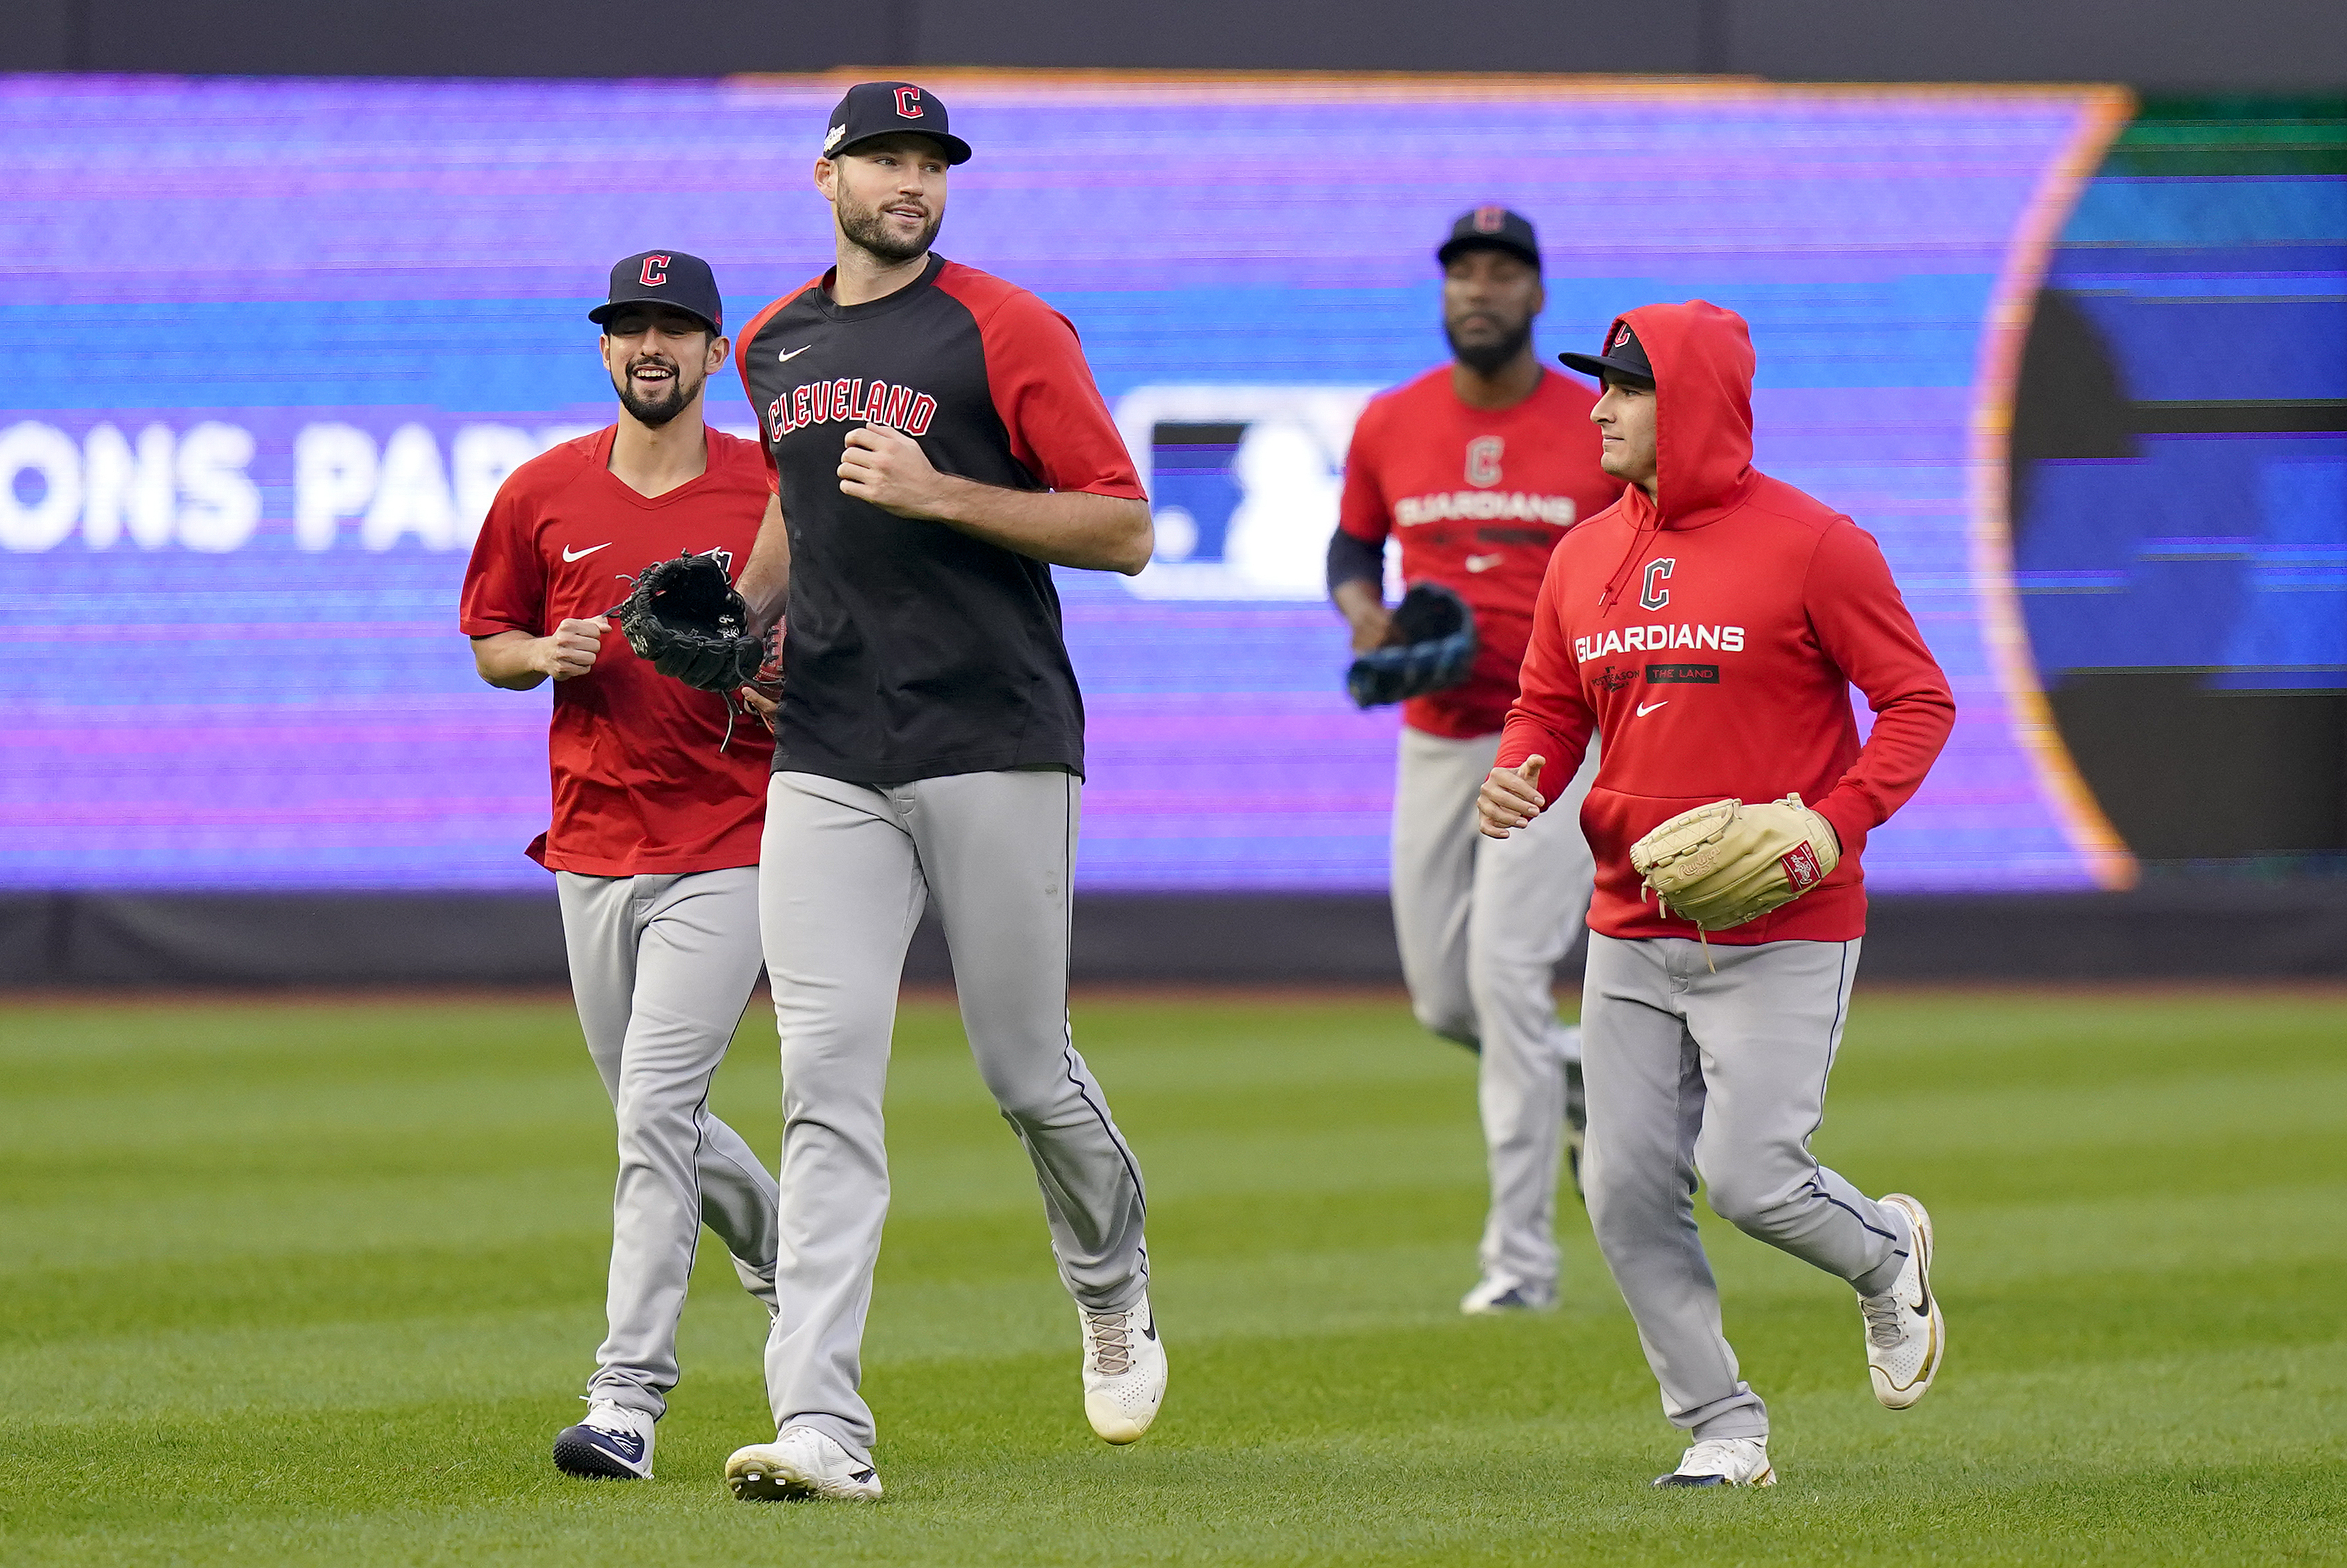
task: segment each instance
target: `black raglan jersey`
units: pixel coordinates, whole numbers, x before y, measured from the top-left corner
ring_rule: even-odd
[[[1050,567],[933,521],[902,518],[841,492],[836,476],[847,431],[870,419],[914,436],[938,470],[997,487],[1143,497],[1137,473],[1084,362],[1073,326],[1028,291],[933,254],[917,282],[879,300],[844,308],[832,302],[830,272],[764,309],[743,331],[736,354],[788,528],[793,559],[784,637],[784,677],[774,767],[883,785],[954,774],[1042,765],[1083,772],[1083,713]]]

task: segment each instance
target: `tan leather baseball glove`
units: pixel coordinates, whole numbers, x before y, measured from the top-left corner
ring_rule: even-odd
[[[1781,800],[1755,805],[1731,798],[1690,810],[1665,821],[1637,840],[1630,849],[1632,862],[1660,902],[1706,932],[1737,927],[1772,910],[1816,886],[1836,868],[1841,853],[1832,826],[1794,794]]]

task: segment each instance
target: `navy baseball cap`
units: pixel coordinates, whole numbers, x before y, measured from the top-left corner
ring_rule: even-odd
[[[863,82],[850,87],[832,113],[821,152],[825,159],[851,149],[863,141],[888,134],[907,133],[927,136],[942,146],[949,166],[968,162],[973,155],[969,144],[950,133],[947,108],[932,94],[914,84],[898,81]]]
[[[712,269],[704,260],[680,251],[656,251],[635,254],[614,264],[610,273],[609,300],[589,313],[589,320],[601,325],[622,306],[639,303],[661,304],[689,313],[706,322],[713,332],[723,333],[723,305]]]
[[[1542,264],[1534,227],[1528,219],[1511,210],[1496,205],[1483,205],[1461,214],[1454,220],[1450,236],[1436,251],[1439,262],[1446,266],[1457,256],[1471,250],[1492,249],[1513,254],[1538,270]]]
[[[1567,352],[1558,354],[1559,360],[1570,368],[1604,382],[1610,376],[1653,387],[1655,378],[1649,358],[1627,321],[1617,321],[1610,330],[1610,334],[1602,353],[1594,355]]]

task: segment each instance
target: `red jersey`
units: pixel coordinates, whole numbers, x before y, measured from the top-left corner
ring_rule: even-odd
[[[1803,897],[1709,939],[1738,946],[1788,939],[1843,941],[1863,935],[1865,908],[1861,857],[1867,834],[1912,796],[1950,734],[1955,710],[1945,678],[1918,632],[1875,540],[1843,515],[1750,466],[1752,347],[1740,317],[1703,302],[1642,307],[1625,315],[1655,369],[1659,507],[1637,487],[1577,529],[1555,550],[1541,590],[1532,638],[1497,759],[1505,767],[1543,755],[1542,782],[1553,787],[1573,775],[1594,730],[1604,756],[1581,818],[1597,864],[1590,927],[1614,938],[1695,937],[1695,927],[1643,895],[1629,846],[1668,816],[1727,797],[1766,802],[1796,791],[1834,827],[1843,854],[1834,873]],[[1848,692],[1853,684],[1865,693],[1877,719],[1861,748]]]
[[[1468,682],[1405,703],[1404,723],[1426,733],[1458,739],[1500,731],[1516,692],[1517,672],[1530,637],[1533,609],[1550,552],[1575,521],[1612,504],[1622,487],[1599,468],[1600,437],[1588,417],[1596,398],[1580,383],[1547,371],[1528,398],[1502,411],[1474,409],[1457,397],[1447,364],[1372,400],[1355,428],[1347,465],[1338,526],[1357,539],[1380,548],[1392,531],[1399,533],[1404,581],[1436,581],[1456,589],[1474,610],[1481,647]]]
[[[548,869],[606,876],[701,872],[757,864],[771,747],[764,726],[737,719],[727,740],[727,700],[661,675],[637,658],[615,623],[601,638],[595,664],[588,673],[554,683],[549,741],[553,821],[527,851]],[[474,548],[461,594],[461,630],[475,638],[516,630],[544,636],[563,620],[602,616],[620,600],[643,566],[684,551],[717,554],[737,578],[755,538],[770,492],[759,446],[710,428],[704,474],[657,497],[641,496],[609,471],[616,425],[559,445],[517,468],[499,488]]]

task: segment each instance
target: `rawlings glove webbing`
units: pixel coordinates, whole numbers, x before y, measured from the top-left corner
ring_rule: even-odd
[[[1841,851],[1831,825],[1794,794],[1778,801],[1752,805],[1731,798],[1681,813],[1656,826],[1631,845],[1631,862],[1661,903],[1705,932],[1736,927],[1768,912],[1816,886],[1837,867]]]
[[[701,690],[728,694],[756,678],[765,653],[762,641],[748,634],[748,609],[716,557],[686,553],[649,565],[637,579],[630,592],[613,611],[631,649],[660,672]]]

